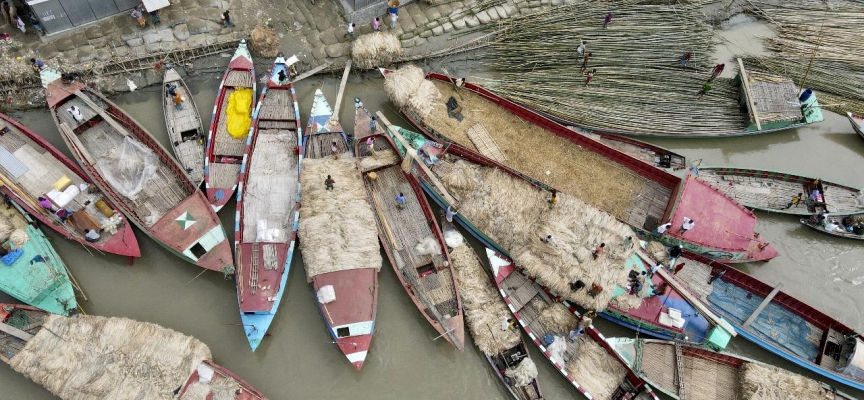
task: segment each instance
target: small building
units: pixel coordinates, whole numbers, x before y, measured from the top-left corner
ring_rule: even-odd
[[[40,22],[47,35],[56,34],[68,30],[128,11],[138,5],[142,4],[142,0],[26,0],[26,4],[32,13]],[[169,0],[143,0],[147,11],[161,8],[169,5]]]

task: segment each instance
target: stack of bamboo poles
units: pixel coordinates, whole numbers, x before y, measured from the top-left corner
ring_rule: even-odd
[[[783,73],[793,78],[798,85],[829,93],[843,98],[819,102],[828,104],[827,108],[837,111],[851,111],[864,112],[864,88],[849,82],[859,82],[864,74],[864,52],[860,45],[864,40],[864,7],[860,3],[841,1],[828,3],[799,0],[789,0],[780,5],[758,2],[753,3],[759,16],[777,25],[777,36],[763,39],[767,48],[775,53],[769,57],[750,57],[744,61],[757,70],[772,73]]]
[[[608,3],[582,0],[573,4],[555,8],[545,13],[511,19],[503,23],[496,42],[491,47],[488,65],[501,73],[501,79],[490,83],[492,89],[514,100],[565,119],[591,126],[650,133],[726,132],[744,130],[748,119],[739,109],[737,87],[728,79],[716,79],[710,92],[700,101],[695,101],[713,66],[712,28],[704,23],[699,4],[679,3],[667,5],[642,2],[623,2],[615,5],[613,19],[608,28],[603,29],[603,19],[610,8]],[[581,71],[583,58],[575,51],[582,40],[586,40],[587,52],[593,53],[585,71]],[[678,60],[686,53],[692,53],[692,60],[683,72]],[[594,68],[598,71],[589,86],[585,87],[586,73]]]

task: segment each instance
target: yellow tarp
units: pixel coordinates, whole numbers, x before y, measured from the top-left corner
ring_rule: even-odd
[[[228,100],[228,107],[226,112],[227,116],[227,126],[228,132],[233,138],[242,139],[247,135],[251,124],[251,107],[254,94],[251,88],[236,89],[230,96]]]

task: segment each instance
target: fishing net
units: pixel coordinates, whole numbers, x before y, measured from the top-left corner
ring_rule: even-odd
[[[566,370],[593,398],[602,399],[612,398],[612,394],[625,377],[627,370],[616,358],[611,355],[601,346],[592,340],[584,333],[577,338],[578,346],[576,353],[567,363]]]
[[[148,181],[156,172],[159,160],[152,150],[128,136],[106,156],[99,160],[97,165],[103,177],[115,190],[124,196],[134,200],[137,194],[141,192]]]
[[[252,53],[257,56],[271,58],[276,57],[279,51],[279,46],[280,42],[277,32],[273,29],[269,29],[262,25],[257,25],[252,29],[250,41]]]
[[[29,322],[28,316],[26,312],[15,310],[10,316],[5,323],[16,328],[24,330],[28,326]]]
[[[352,61],[357,68],[365,69],[387,66],[401,59],[403,55],[403,48],[401,42],[397,36],[389,32],[375,32],[360,36],[352,42],[351,53]]]
[[[456,272],[459,289],[463,302],[467,324],[475,344],[485,355],[492,356],[501,353],[514,347],[520,343],[521,338],[517,330],[502,329],[502,323],[512,316],[498,292],[494,289],[491,281],[473,250],[470,246],[464,245],[454,249],[450,253],[453,268]]]
[[[825,399],[825,391],[819,382],[787,371],[773,366],[754,363],[745,363],[740,367],[738,377],[738,386],[739,398],[746,399],[773,400],[797,399],[816,400]]]
[[[303,162],[303,172],[300,177],[303,203],[298,231],[304,264],[309,282],[315,276],[330,272],[362,268],[374,268],[380,270],[382,263],[379,247],[377,226],[374,215],[368,201],[362,179],[355,166],[355,159],[346,153],[335,160],[330,157],[318,159],[306,158]],[[324,182],[329,174],[335,182],[333,190],[327,190]]]
[[[212,357],[209,348],[196,339],[154,324],[135,321],[123,318],[110,318],[94,316],[81,316],[73,318],[49,315],[42,328],[9,363],[14,370],[26,376],[59,397],[66,399],[119,399],[172,398],[174,390],[183,384],[201,361]]]

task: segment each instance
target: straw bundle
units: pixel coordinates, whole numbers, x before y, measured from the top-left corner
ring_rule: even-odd
[[[740,367],[738,377],[738,390],[740,398],[758,400],[776,400],[793,399],[816,400],[825,399],[825,394],[819,382],[787,371],[773,366],[754,363],[746,363]]]
[[[360,36],[352,42],[352,46],[351,51],[352,61],[357,68],[367,69],[386,66],[391,64],[402,58],[403,52],[403,48],[401,42],[397,36],[390,32],[373,32],[373,33]]]
[[[269,29],[261,25],[257,25],[251,32],[250,45],[251,43],[251,50],[254,55],[271,58],[276,57],[279,52],[279,38],[277,32],[273,29]]]
[[[15,229],[12,222],[8,216],[4,214],[0,214],[0,242],[4,242],[9,239],[11,234]]]
[[[57,396],[66,399],[115,399],[172,398],[172,391],[184,383],[200,362],[211,357],[210,348],[196,339],[154,324],[139,322],[123,318],[111,318],[92,316],[73,318],[51,315],[37,334],[10,362],[11,368],[40,384]]]
[[[596,399],[609,399],[617,387],[625,378],[627,371],[625,367],[602,347],[591,339],[584,333],[577,338],[578,344],[578,350],[573,358],[571,358],[566,367],[566,371]]]
[[[399,108],[410,108],[423,118],[429,117],[437,105],[441,103],[442,95],[435,83],[425,80],[425,75],[421,69],[413,65],[406,65],[398,70],[388,73],[385,77],[385,92],[390,100]]]
[[[28,235],[25,230],[20,229],[16,229],[9,235],[9,239],[13,244],[16,248],[24,245],[29,239]]]
[[[578,324],[578,320],[562,303],[553,303],[544,309],[541,313],[538,319],[538,323],[548,330],[552,332],[564,334],[568,333],[576,328]]]
[[[360,169],[365,172],[397,163],[399,159],[395,153],[390,149],[376,151],[368,156],[363,157],[360,162]]]
[[[669,262],[669,256],[668,252],[666,248],[663,244],[658,241],[654,241],[652,240],[647,243],[645,250],[653,259],[665,264]]]
[[[450,139],[471,149],[478,150],[467,133],[470,128],[481,123],[507,158],[504,164],[537,179],[561,191],[575,196],[593,206],[608,212],[623,220],[629,220],[629,211],[639,199],[639,195],[651,181],[615,162],[596,153],[573,144],[570,140],[526,122],[505,109],[474,93],[463,89],[456,94],[453,85],[440,82],[433,83],[442,95],[436,103],[428,117],[423,117],[424,123]],[[453,96],[461,106],[464,119],[461,123],[447,115],[446,101]]]
[[[525,269],[543,285],[586,308],[600,310],[606,308],[615,285],[625,286],[628,271],[622,265],[635,249],[624,250],[622,243],[625,237],[635,235],[631,229],[614,218],[568,195],[559,195],[558,204],[551,210],[547,203],[547,193],[520,179],[516,179],[497,169],[483,167],[460,160],[441,159],[435,169],[445,187],[461,199],[459,212],[484,233],[510,253],[517,265]],[[589,297],[586,290],[572,292],[568,284],[580,279],[589,286],[594,282],[606,289],[595,297]],[[590,252],[601,243],[606,243],[606,252],[595,260]],[[554,236],[550,244],[541,241],[548,233]]]
[[[489,277],[484,270],[472,248],[466,245],[454,249],[450,254],[453,267],[456,273],[469,330],[476,345],[485,355],[494,356],[519,344],[521,340],[519,333],[514,331],[501,329],[502,321],[513,317],[498,293],[493,287]]]
[[[529,385],[537,377],[538,373],[535,363],[529,358],[525,358],[514,368],[505,370],[505,376],[513,380],[514,386],[521,387]]]
[[[300,177],[303,203],[298,231],[308,282],[318,275],[331,272],[363,268],[374,268],[379,271],[383,262],[379,250],[378,233],[374,215],[366,197],[366,192],[361,177],[354,164],[355,160],[348,154],[343,154],[336,160],[329,158],[314,159],[308,158],[303,160],[303,172]],[[335,182],[333,190],[326,190],[324,182],[329,174]]]

